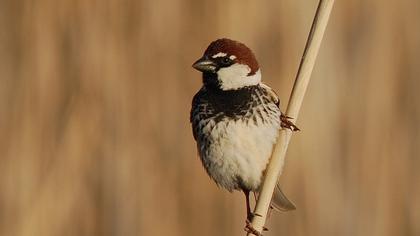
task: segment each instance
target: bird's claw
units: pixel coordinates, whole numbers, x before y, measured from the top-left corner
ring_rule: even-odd
[[[253,227],[250,221],[247,218],[246,223],[246,225],[244,229],[247,233],[249,233],[253,234],[257,236],[263,236],[262,233],[261,233],[255,229]],[[265,226],[263,230],[266,229]]]
[[[280,118],[281,122],[281,127],[283,128],[290,129],[292,131],[300,131],[300,130],[291,120],[290,122],[291,117],[281,114]]]

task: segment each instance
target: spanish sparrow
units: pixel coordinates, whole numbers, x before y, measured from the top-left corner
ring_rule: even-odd
[[[208,174],[218,185],[230,191],[235,190],[242,190],[246,196],[247,218],[250,222],[253,215],[250,209],[249,198],[249,192],[258,193],[261,186],[265,171],[278,135],[278,131],[282,127],[294,130],[299,130],[279,109],[279,99],[273,89],[261,82],[261,71],[253,53],[245,44],[224,38],[212,42],[205,51],[203,56],[193,64],[193,68],[202,72],[203,85],[193,98],[190,119],[192,125],[193,135],[197,143],[198,153],[201,159],[202,163]],[[286,211],[295,209],[295,205],[287,199],[277,183],[271,205],[275,209]]]

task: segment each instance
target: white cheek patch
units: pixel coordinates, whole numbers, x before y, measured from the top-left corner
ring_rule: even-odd
[[[234,59],[238,58],[234,55],[232,55],[228,57],[232,60],[236,60]]]
[[[212,58],[224,57],[228,54],[221,52],[218,53],[212,56]]]
[[[218,76],[218,80],[220,81],[222,91],[223,90],[232,90],[237,89],[248,86],[256,85],[261,82],[261,73],[259,69],[254,75],[248,75],[251,70],[249,66],[241,64],[234,64],[229,67],[222,68],[217,72]]]

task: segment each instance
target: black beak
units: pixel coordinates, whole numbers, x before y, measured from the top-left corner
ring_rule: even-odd
[[[202,72],[212,72],[212,73],[216,72],[217,66],[217,64],[211,60],[206,57],[202,57],[193,64],[192,67]]]

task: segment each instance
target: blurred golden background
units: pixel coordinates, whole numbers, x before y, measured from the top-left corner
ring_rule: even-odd
[[[149,1],[122,0],[96,1],[90,0],[58,1],[0,0],[0,235],[8,236],[138,235],[244,235],[245,206],[243,195],[238,192],[232,194],[218,188],[207,176],[197,156],[189,122],[189,110],[192,97],[201,85],[201,75],[190,67],[199,58],[210,41],[224,36],[244,42],[253,49],[262,67],[263,80],[277,90],[285,107],[318,1],[289,0],[269,1],[234,0],[230,1],[161,0]],[[420,79],[420,1],[353,0],[349,1],[336,1],[298,122],[301,132],[295,134],[290,145],[285,169],[281,178],[283,189],[299,208],[294,212],[272,214],[267,226],[270,230],[266,235],[367,235],[371,236],[420,235]]]

